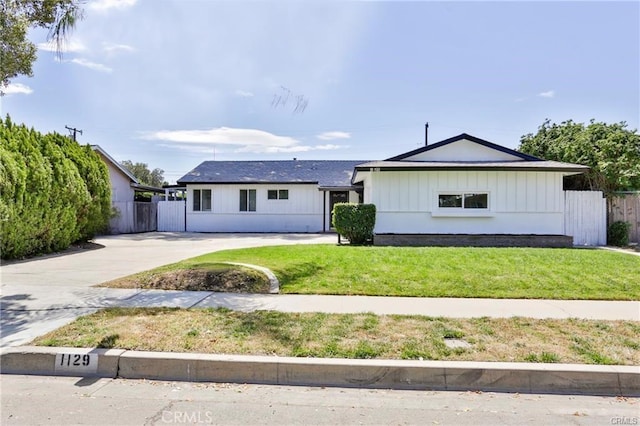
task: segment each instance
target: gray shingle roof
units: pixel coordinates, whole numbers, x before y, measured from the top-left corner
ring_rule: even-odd
[[[205,161],[177,181],[178,184],[183,185],[190,183],[215,183],[219,184],[256,183],[278,183],[282,184],[299,183],[314,183],[322,187],[350,187],[354,166],[368,161],[344,160],[285,160],[281,161]]]

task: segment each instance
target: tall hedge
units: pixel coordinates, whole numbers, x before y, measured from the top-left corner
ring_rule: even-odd
[[[81,146],[67,137],[57,134],[42,134],[23,125],[13,124],[8,116],[4,121],[0,120],[0,256],[5,259],[21,258],[65,249],[73,243],[87,240],[107,228],[110,214],[110,185],[107,167],[89,146]]]
[[[375,205],[371,204],[337,203],[333,206],[332,217],[332,222],[333,226],[339,234],[349,239],[350,244],[364,244],[372,241],[375,224],[376,209]]]

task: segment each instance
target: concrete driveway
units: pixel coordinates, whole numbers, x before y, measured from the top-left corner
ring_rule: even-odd
[[[119,305],[139,291],[93,288],[96,284],[210,252],[221,250],[273,245],[335,243],[338,238],[333,234],[212,234],[190,233],[154,233],[98,237],[94,242],[105,247],[61,255],[47,256],[27,261],[3,263],[0,269],[1,294],[0,303],[0,347],[15,346],[27,343],[34,338],[70,322],[78,316],[90,313],[101,307]]]

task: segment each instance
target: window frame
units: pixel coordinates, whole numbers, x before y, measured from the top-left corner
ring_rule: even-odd
[[[257,189],[240,189],[239,196],[239,211],[244,213],[257,212]]]
[[[212,189],[208,188],[197,188],[192,191],[193,198],[191,207],[193,212],[212,212],[212,200],[213,194]],[[205,194],[208,193],[208,208],[205,208],[205,199],[206,201]]]
[[[289,190],[287,189],[268,189],[267,192],[267,199],[270,200],[288,200],[289,198]]]
[[[433,209],[431,215],[435,217],[454,217],[458,216],[465,217],[471,216],[482,217],[487,217],[494,216],[491,203],[491,192],[487,190],[443,190],[441,191],[435,191],[434,201],[435,205]],[[472,207],[465,204],[470,197],[482,195],[486,197],[486,207]],[[460,205],[448,206],[441,205],[441,196],[452,196],[459,197],[459,201]]]
[[[438,209],[451,209],[474,210],[489,210],[489,191],[444,191],[438,193],[437,199],[438,203]],[[486,196],[486,207],[475,207],[467,206],[467,199],[476,196]],[[457,197],[455,203],[458,204],[458,199],[460,205],[448,206],[441,204],[441,196]]]

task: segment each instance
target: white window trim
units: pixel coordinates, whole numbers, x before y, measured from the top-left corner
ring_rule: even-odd
[[[238,191],[239,199],[238,199],[240,202],[242,195],[242,191],[247,191],[247,195],[246,193],[247,198],[246,200],[247,210],[241,210],[239,207],[238,212],[240,214],[256,214],[257,212],[258,198],[259,192],[257,189],[253,188],[240,188]],[[255,193],[255,210],[250,210],[250,191],[254,191]]]
[[[272,201],[289,201],[290,197],[289,198],[290,193],[289,189],[284,189],[280,188],[282,189],[268,189],[267,192],[267,200],[271,202]],[[270,191],[276,191],[276,198],[269,198],[269,195],[268,197]],[[280,192],[283,191],[287,191],[287,198],[280,198]]]
[[[211,213],[213,210],[213,190],[210,188],[193,188],[191,192],[192,198],[193,196],[191,203],[191,211],[192,213],[201,214]],[[202,209],[203,201],[202,194],[203,196],[203,191],[207,191],[207,190],[211,192],[210,206],[211,207],[207,210]],[[195,198],[195,191],[200,191],[200,210],[195,210],[194,207],[193,202],[193,198]]]
[[[474,189],[472,190],[443,190],[435,191],[433,199],[434,201],[433,208],[431,214],[432,217],[491,217],[496,216],[492,210],[492,196],[491,191]],[[487,194],[487,209],[456,207],[451,207],[439,208],[439,199],[440,195],[460,195],[464,196],[464,194]]]

